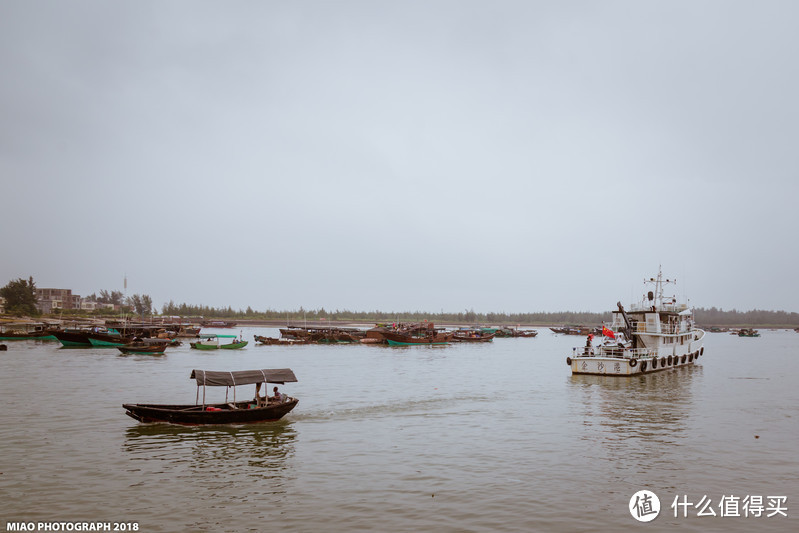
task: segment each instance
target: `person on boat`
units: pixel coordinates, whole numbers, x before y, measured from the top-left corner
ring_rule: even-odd
[[[594,353],[592,341],[593,339],[593,334],[588,334],[586,343],[585,352],[586,355],[593,355]]]
[[[285,399],[285,395],[281,394],[278,390],[279,389],[276,385],[273,389],[274,397],[275,401],[280,402],[282,403]]]

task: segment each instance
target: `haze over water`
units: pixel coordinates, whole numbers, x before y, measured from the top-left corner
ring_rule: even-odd
[[[57,343],[11,342],[0,358],[0,386],[5,402],[0,429],[0,521],[98,520],[139,522],[141,531],[542,531],[614,531],[636,524],[628,510],[629,497],[642,488],[655,491],[663,508],[649,530],[742,531],[796,531],[799,487],[796,445],[799,440],[798,335],[792,331],[763,332],[762,338],[739,338],[724,334],[707,334],[704,357],[693,367],[630,379],[571,376],[564,359],[583,338],[554,335],[544,328],[534,339],[495,339],[492,344],[397,348],[354,345],[277,347],[252,345],[236,353],[195,352],[185,345],[160,356],[122,356],[114,349],[61,349]],[[204,428],[141,424],[123,415],[122,402],[194,402],[196,388],[188,376],[193,368],[222,370],[291,367],[300,381],[281,388],[301,400],[297,408],[281,422],[239,427]],[[718,515],[721,496],[787,496],[788,517],[756,518],[673,516],[672,500],[685,494],[690,502],[709,496]],[[244,328],[245,337],[278,332],[264,328]],[[252,396],[252,387],[241,387],[239,398]]]

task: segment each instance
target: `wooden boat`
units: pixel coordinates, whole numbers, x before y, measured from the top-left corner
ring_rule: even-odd
[[[492,342],[496,334],[496,330],[489,332],[482,330],[470,330],[459,330],[453,333],[452,340],[456,342]]]
[[[59,329],[46,323],[15,323],[13,324],[0,324],[0,340],[58,340],[53,333]]]
[[[173,333],[175,337],[195,337],[200,334],[201,328],[192,324],[184,324],[180,323],[178,324],[165,324],[165,329],[169,332]]]
[[[738,331],[738,336],[741,337],[760,337],[760,333],[756,330],[751,328],[743,328]]]
[[[168,344],[167,342],[148,342],[140,340],[121,346],[116,346],[122,353],[129,354],[150,354],[154,355],[159,354],[163,354]]]
[[[445,345],[450,343],[454,333],[436,332],[432,330],[427,335],[412,335],[408,333],[391,332],[387,331],[382,333],[390,346],[404,346],[427,345]]]
[[[234,335],[202,334],[199,341],[190,343],[190,347],[195,349],[204,350],[229,349],[239,349],[245,347],[249,342],[242,339],[236,340],[238,336]],[[232,338],[234,340],[226,344],[219,344],[219,338]]]
[[[524,330],[512,328],[502,328],[497,331],[496,336],[498,338],[517,338],[521,337],[528,338],[536,337],[538,333],[536,330]]]
[[[190,379],[195,379],[198,386],[195,405],[149,404],[122,404],[127,415],[141,422],[163,422],[188,425],[243,424],[278,420],[295,408],[299,399],[282,395],[278,397],[261,397],[258,392],[261,384],[282,384],[298,381],[290,368],[224,372],[197,370],[191,372]],[[206,387],[226,387],[225,403],[206,403]],[[236,401],[236,386],[256,384],[256,398],[252,400]],[[231,387],[233,391],[233,401],[228,403],[228,398]],[[199,397],[199,393],[201,386],[203,391],[201,404]]]
[[[602,328],[579,326],[566,326],[561,328],[549,328],[553,333],[560,334],[581,336],[585,336],[589,334],[596,335],[602,335]]]
[[[205,350],[215,350],[219,348],[219,344],[217,338],[210,338],[208,339],[202,339],[195,342],[190,342],[190,348],[194,349]]]
[[[210,321],[202,321],[200,325],[201,327],[212,328],[234,328],[238,323],[230,321],[214,320]]]
[[[244,347],[248,345],[248,341],[242,340],[238,340],[240,341],[235,341],[227,344],[223,344],[219,345],[220,350],[221,349],[226,349],[230,350],[235,349],[239,349]]]
[[[54,332],[53,335],[61,342],[64,347],[91,347],[92,345],[88,337],[89,331],[80,329],[66,329],[62,331]]]
[[[93,331],[88,333],[87,337],[91,345],[95,347],[116,347],[131,343],[135,337],[132,335],[122,335],[117,331],[112,329],[105,331]]]
[[[312,341],[302,339],[276,338],[255,335],[254,340],[259,343],[265,345],[299,345],[310,344]]]
[[[317,343],[350,343],[357,342],[366,336],[366,332],[357,328],[335,327],[330,326],[326,327],[302,327],[292,326],[279,329],[283,338],[291,339],[306,340]]]

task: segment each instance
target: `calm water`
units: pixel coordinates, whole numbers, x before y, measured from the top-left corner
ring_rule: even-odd
[[[244,328],[250,346],[238,352],[199,352],[182,345],[161,356],[122,356],[114,349],[63,349],[58,343],[8,342],[9,352],[0,352],[0,389],[3,399],[0,438],[0,528],[10,521],[136,521],[142,531],[616,531],[630,525],[651,530],[740,531],[799,531],[799,334],[790,331],[765,332],[761,338],[740,338],[721,333],[706,335],[705,355],[696,366],[632,379],[571,376],[564,359],[583,338],[554,335],[544,328],[534,339],[495,339],[493,344],[395,348],[356,345],[279,347],[252,345],[253,334],[278,335],[269,328]],[[189,378],[191,369],[228,370],[291,367],[301,381],[281,388],[301,400],[297,408],[281,422],[241,427],[188,428],[165,425],[143,425],[124,415],[123,402],[194,403],[196,388]],[[708,496],[718,516],[721,496],[787,496],[788,518],[697,517],[695,508],[675,519],[670,505],[678,494],[695,503]],[[662,512],[654,522],[639,525],[628,512],[629,497],[642,488],[654,491],[661,498]],[[252,397],[254,386],[240,387],[242,397]]]

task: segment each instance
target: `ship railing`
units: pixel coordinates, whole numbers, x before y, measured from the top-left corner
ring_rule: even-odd
[[[630,309],[631,311],[670,312],[680,312],[689,308],[685,303],[673,303],[671,302],[654,305],[650,302],[639,302],[631,305]]]

